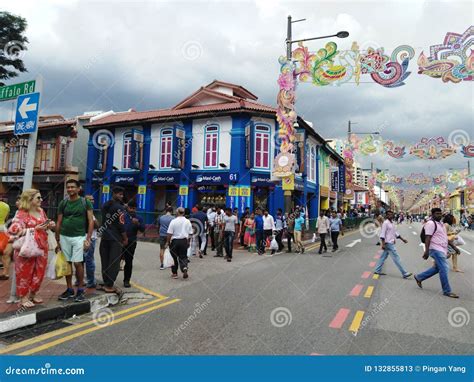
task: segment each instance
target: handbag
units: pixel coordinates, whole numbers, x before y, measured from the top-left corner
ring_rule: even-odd
[[[37,242],[35,238],[35,234],[34,229],[27,229],[24,237],[24,241],[21,247],[19,252],[19,256],[27,258],[42,256],[44,255],[44,251],[39,247]]]

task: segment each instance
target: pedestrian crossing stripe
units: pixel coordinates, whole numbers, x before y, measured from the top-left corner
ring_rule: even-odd
[[[364,295],[365,298],[370,298],[372,295],[374,288],[373,286],[369,286],[367,289],[365,294]]]

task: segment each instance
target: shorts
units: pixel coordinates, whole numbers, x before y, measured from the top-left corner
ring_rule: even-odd
[[[60,244],[62,252],[68,262],[72,262],[77,263],[84,261],[84,242],[86,239],[86,235],[82,236],[71,237],[60,235]]]
[[[164,249],[165,245],[166,247],[167,240],[167,236],[161,236],[160,235],[159,240],[160,249]]]

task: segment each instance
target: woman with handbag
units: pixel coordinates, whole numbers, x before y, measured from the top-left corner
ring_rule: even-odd
[[[47,230],[53,227],[55,223],[48,219],[41,207],[42,199],[39,191],[34,189],[29,189],[22,193],[20,201],[19,210],[14,219],[9,229],[9,233],[12,237],[13,242],[16,280],[17,295],[20,299],[20,305],[25,308],[29,308],[34,307],[34,304],[40,304],[44,301],[36,296],[44,277],[47,264],[48,246],[48,239]]]

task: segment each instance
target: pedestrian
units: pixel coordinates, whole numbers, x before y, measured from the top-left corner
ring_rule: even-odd
[[[10,251],[6,249],[9,245],[9,237],[6,226],[6,221],[10,213],[10,206],[6,203],[0,200],[0,253],[2,261],[3,271],[0,276],[0,280],[8,280],[9,278],[10,255]]]
[[[180,206],[177,210],[177,216],[169,224],[167,232],[167,244],[170,248],[170,252],[174,260],[174,264],[171,269],[173,279],[178,279],[178,266],[183,274],[183,279],[188,279],[188,262],[187,251],[190,244],[190,241],[193,230],[191,222],[185,217],[185,209]]]
[[[425,251],[424,249],[423,259],[428,259],[428,257],[432,257],[435,262],[435,265],[421,273],[414,276],[414,278],[419,288],[422,288],[422,282],[427,279],[439,273],[442,290],[444,295],[453,298],[460,298],[457,294],[453,293],[450,286],[448,277],[449,269],[447,260],[448,238],[444,224],[441,223],[442,216],[442,212],[440,208],[433,208],[431,211],[431,218],[423,227],[421,236],[423,239],[423,232],[424,230]]]
[[[403,278],[407,278],[413,275],[412,273],[406,271],[401,263],[400,257],[396,249],[396,239],[401,239],[406,245],[407,240],[402,237],[396,230],[395,225],[393,221],[394,216],[393,211],[387,209],[386,215],[386,219],[382,225],[380,233],[381,247],[383,252],[378,261],[375,269],[374,274],[383,275],[387,274],[381,271],[384,263],[390,254],[393,261],[401,273]]]
[[[70,264],[75,273],[77,281],[77,290],[75,294],[72,282],[72,275],[65,276],[67,287],[66,291],[61,294],[57,299],[65,301],[73,297],[75,302],[81,302],[85,300],[84,285],[84,253],[89,250],[91,243],[91,239],[94,227],[93,212],[93,206],[89,201],[79,195],[80,183],[74,179],[70,179],[66,181],[66,190],[68,197],[59,203],[56,231],[56,240],[58,243],[58,250],[61,250],[67,260]]]
[[[95,257],[94,257],[97,238],[97,229],[100,227],[96,218],[93,213],[94,228],[91,237],[90,246],[88,250],[84,252],[84,256],[86,279],[86,288],[96,288],[97,282],[96,284],[95,273],[96,266],[95,263]],[[94,202],[94,197],[91,195],[86,195],[85,197],[93,206]]]
[[[265,248],[266,244],[264,230],[264,222],[261,209],[260,207],[255,210],[255,226],[256,242],[256,246],[258,255],[263,255],[265,252]]]
[[[223,218],[224,226],[224,245],[226,254],[226,258],[228,262],[232,262],[233,244],[234,238],[239,234],[236,235],[236,226],[238,223],[237,217],[233,214],[231,209],[227,207],[225,214]]]
[[[453,271],[463,273],[463,271],[458,268],[458,256],[460,255],[460,251],[457,247],[455,243],[457,238],[458,232],[454,226],[455,224],[455,217],[451,214],[447,214],[443,219],[444,225],[447,232],[448,240],[448,258],[451,257],[453,266]]]
[[[207,233],[208,219],[207,214],[203,210],[202,205],[198,204],[195,207],[196,211],[191,214],[190,218],[191,222],[196,222],[196,228],[195,237],[198,241],[198,249],[199,257],[202,258],[206,254],[204,250],[206,246],[207,237]]]
[[[170,222],[174,219],[173,212],[173,207],[167,207],[166,212],[167,213],[159,217],[158,224],[159,235],[160,255],[160,270],[165,270],[163,262],[164,258],[164,252],[166,248],[167,238],[167,232]]]
[[[322,254],[323,250],[327,252],[326,236],[329,232],[329,220],[325,214],[323,210],[320,211],[320,216],[317,221],[316,226],[317,231],[321,242],[318,254]]]
[[[255,245],[255,214],[251,213],[249,217],[245,220],[244,225],[245,232],[244,237],[244,243],[249,252],[251,252],[255,251],[256,246]]]
[[[275,228],[275,224],[273,216],[269,214],[268,210],[266,208],[263,213],[263,222],[264,238],[265,244],[266,246],[269,241],[271,242]],[[271,250],[271,255],[275,254],[275,250]]]
[[[211,251],[215,251],[216,247],[215,238],[215,234],[214,229],[215,225],[216,209],[215,207],[210,207],[207,212],[208,224],[208,236],[210,237],[211,245]]]
[[[340,232],[343,236],[343,230],[342,221],[341,219],[337,217],[336,211],[332,211],[332,216],[329,220],[330,230],[331,234],[332,248],[333,246],[332,252],[335,252],[338,248],[339,250],[338,243],[338,237]]]
[[[145,226],[143,220],[143,218],[136,213],[136,202],[132,199],[126,204],[125,223],[125,228],[128,240],[128,244],[122,248],[122,257],[125,261],[124,272],[124,279],[123,284],[125,288],[130,288],[131,286],[130,282],[133,269],[133,260],[137,245],[137,238],[138,232],[145,232]]]
[[[240,234],[239,236],[240,246],[245,248],[246,250],[247,248],[247,246],[244,239],[245,233],[245,223],[247,219],[248,219],[250,215],[250,211],[248,207],[247,207],[242,215],[240,219],[240,223],[239,230]]]
[[[124,294],[115,284],[120,268],[120,261],[122,257],[122,248],[128,246],[128,239],[125,227],[125,209],[123,205],[124,189],[120,186],[115,186],[112,191],[112,199],[103,204],[102,209],[102,224],[100,231],[102,235],[99,249],[101,260],[101,264],[103,283],[103,290],[107,293],[116,293],[120,297]]]
[[[282,249],[283,250],[284,246],[282,242],[282,238],[284,229],[284,219],[283,212],[281,208],[278,208],[275,220],[275,230],[276,234],[275,235],[275,240],[277,241],[278,245],[278,252],[276,253],[281,253]]]
[[[305,222],[305,221],[304,217],[300,214],[299,214],[295,217],[294,222],[294,238],[296,246],[297,246],[296,253],[300,253],[303,254],[305,250],[303,243],[302,244],[303,229]]]
[[[21,194],[18,213],[16,214],[8,231],[11,241],[15,241],[26,235],[28,229],[34,229],[34,239],[38,248],[42,251],[42,255],[38,256],[26,256],[20,255],[20,249],[14,249],[14,257],[16,281],[16,293],[20,299],[20,305],[24,308],[32,308],[36,304],[40,304],[44,301],[37,296],[46,271],[48,252],[48,239],[47,230],[55,227],[54,222],[47,218],[45,213],[41,207],[42,199],[40,192],[35,189],[28,189]]]
[[[216,214],[214,220],[214,240],[216,248],[216,255],[213,257],[223,257],[223,232],[224,226],[223,224],[224,214],[220,206],[216,206]]]
[[[287,253],[291,253],[292,251],[292,244],[291,246],[292,240],[294,243],[294,214],[292,211],[290,214],[286,213],[285,218],[286,230],[287,240],[287,244],[288,248]]]

